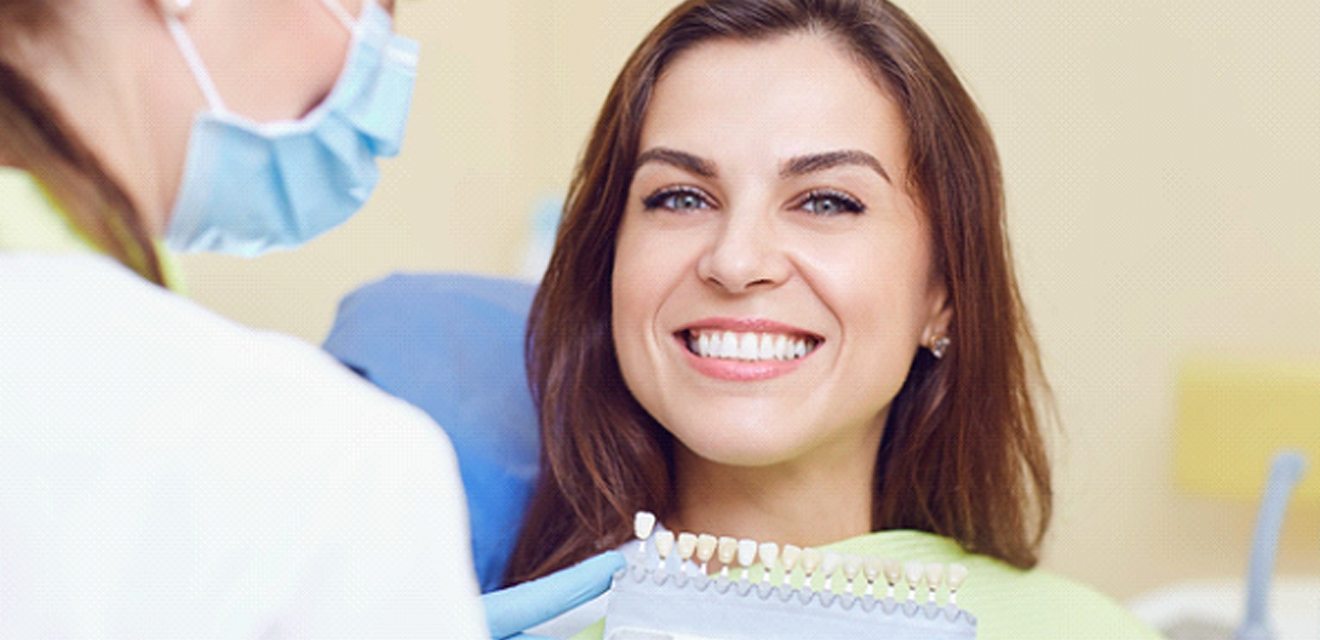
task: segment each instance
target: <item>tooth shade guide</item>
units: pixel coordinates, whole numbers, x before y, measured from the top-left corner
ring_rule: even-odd
[[[699,534],[697,542],[697,555],[700,565],[700,570],[702,574],[708,574],[709,570],[709,562],[713,558],[718,546],[718,540],[715,536],[708,534]]]
[[[828,637],[834,640],[851,640],[858,637],[939,638],[946,640],[975,640],[976,617],[956,606],[956,588],[966,576],[966,567],[915,562],[899,564],[868,556],[862,557],[827,551],[708,535],[678,534],[659,527],[647,538],[655,543],[655,552],[643,558],[628,554],[628,570],[614,577],[613,595],[607,606],[605,636],[625,630],[654,632],[654,637],[697,638]],[[875,583],[893,564],[896,583],[908,584],[910,605],[888,598],[883,601],[874,597]],[[688,576],[675,567],[694,557],[720,563],[711,566],[719,575]],[[939,606],[937,590],[949,584],[948,606]],[[929,586],[931,600],[914,600],[915,591]],[[792,574],[801,565],[802,577]]]
[[[656,522],[656,518],[653,513],[645,511],[639,511],[635,513],[634,522],[634,535],[639,541],[637,552],[639,557],[644,558],[646,555],[646,540],[652,535]]]
[[[779,548],[777,544],[772,542],[768,542],[759,544],[758,555],[763,566],[761,583],[770,583],[771,579],[771,574],[775,569],[778,563],[779,553]]]
[[[850,595],[856,595],[856,578],[861,572],[863,560],[861,557],[853,555],[845,555],[842,563],[844,575],[847,581],[846,583],[845,592]]]
[[[964,565],[958,563],[954,563],[948,566],[948,575],[947,580],[949,594],[948,599],[948,604],[957,607],[957,593],[962,587],[968,575],[968,568]]]
[[[901,565],[898,561],[891,559],[882,559],[883,572],[887,585],[887,597],[891,599],[895,598],[897,585],[901,582],[902,576],[902,569]]]
[[[755,591],[755,582],[763,584],[758,593],[766,594],[768,588],[783,589],[783,603],[795,592],[801,605],[811,601],[827,608],[838,601],[848,608],[859,601],[867,612],[877,606],[876,583],[883,575],[888,587],[885,612],[893,611],[895,589],[902,583],[908,586],[908,602],[931,612],[930,606],[940,608],[940,590],[947,586],[946,607],[950,617],[958,615],[957,594],[967,576],[967,566],[911,561],[902,563],[879,557],[854,555],[774,543],[707,534],[679,533],[662,528],[646,511],[635,516],[634,534],[651,532],[638,543],[655,542],[655,553],[636,557],[628,555],[631,574],[639,580],[646,576],[657,585],[665,585],[666,576],[684,576],[680,585],[693,584],[703,588],[711,578],[723,580],[720,593],[729,588],[730,580],[742,583],[736,593],[744,596]],[[686,563],[694,559],[701,562],[704,575],[690,583]],[[919,598],[919,590],[927,590],[927,598]],[[793,575],[799,566],[802,570],[801,576]],[[809,597],[814,592],[822,592],[817,598]],[[850,598],[837,600],[846,594]],[[709,571],[719,569],[713,576]]]
[[[634,523],[634,534],[636,538],[643,541],[652,535],[656,522],[656,518],[654,514],[646,511],[640,511],[635,514]]]
[[[936,594],[944,580],[944,565],[937,563],[931,563],[926,565],[925,570],[925,577],[928,588],[928,602],[932,603],[936,603]]]
[[[807,590],[814,590],[813,579],[822,561],[822,555],[820,551],[814,548],[808,548],[803,550],[801,557],[801,566],[803,570],[804,577],[803,584]]]
[[[667,567],[667,560],[670,555],[675,543],[675,537],[672,531],[663,530],[655,533],[654,538],[658,559],[658,567],[663,570]]]
[[[686,576],[687,570],[687,563],[692,560],[696,551],[697,541],[697,536],[689,532],[683,532],[678,535],[676,546],[679,558],[680,573]]]
[[[872,556],[866,556],[863,561],[863,571],[867,581],[867,585],[865,595],[874,597],[875,593],[875,583],[880,578],[883,573],[883,562],[880,558]]]
[[[742,539],[738,541],[737,554],[737,564],[745,570],[757,561],[758,544],[755,540],[747,539]]]
[[[627,629],[657,638],[813,638],[813,629],[834,640],[849,640],[862,637],[929,638],[937,637],[947,640],[976,640],[976,616],[956,608],[925,604],[914,606],[871,598],[848,597],[808,583],[797,589],[787,584],[776,585],[772,590],[752,584],[714,582],[709,578],[678,578],[676,573],[662,574],[630,560],[631,570],[615,578],[614,596],[609,599],[604,637],[624,637],[616,634]],[[875,560],[843,557],[838,563],[831,557],[831,572],[823,570],[824,554],[813,549],[803,567],[813,576],[820,572],[840,583],[851,573],[854,586],[858,575],[866,577],[867,565],[878,566]],[[882,573],[874,568],[870,573],[871,583]],[[789,583],[789,573],[785,571],[779,581]],[[766,562],[758,567],[773,567],[777,562]],[[765,554],[760,557],[764,561],[776,554]]]
[[[822,590],[839,592],[835,579],[842,562],[842,555],[832,552],[824,552],[820,570],[823,575],[822,586]]]
[[[727,579],[729,576],[730,567],[734,562],[736,558],[738,549],[738,539],[728,536],[722,536],[718,538],[717,555],[717,559],[721,565],[720,576]]]
[[[908,588],[908,602],[915,602],[917,593],[922,583],[924,576],[924,566],[919,561],[909,561],[903,565],[904,571],[904,575]]]
[[[783,569],[781,584],[792,586],[792,576],[797,567],[802,551],[801,547],[791,544],[785,544],[782,549],[779,555],[779,563]]]
[[[750,568],[756,561],[757,557],[758,545],[755,540],[747,539],[740,539],[738,543],[736,560],[737,564],[740,569],[740,580],[747,581]]]

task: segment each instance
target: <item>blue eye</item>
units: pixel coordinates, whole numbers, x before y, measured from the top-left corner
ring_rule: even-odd
[[[710,208],[711,204],[706,196],[699,191],[689,188],[672,188],[659,191],[643,199],[643,205],[646,210],[653,210],[659,208],[679,212]]]
[[[843,193],[832,191],[812,191],[806,197],[799,206],[809,213],[822,216],[830,216],[843,213],[856,214],[862,213],[867,209],[861,202]]]

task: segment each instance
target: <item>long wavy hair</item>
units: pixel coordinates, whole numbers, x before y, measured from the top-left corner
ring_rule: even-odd
[[[164,284],[164,276],[157,252],[139,213],[123,188],[110,174],[102,162],[69,124],[66,114],[62,114],[23,67],[32,42],[58,36],[63,11],[77,10],[62,0],[0,0],[0,163],[12,163],[29,172],[60,204],[63,212],[78,232],[107,254],[154,283]]]
[[[697,44],[716,39],[755,41],[793,32],[818,32],[846,46],[902,110],[909,135],[909,187],[928,219],[937,268],[950,295],[952,347],[941,361],[919,349],[902,388],[892,402],[879,448],[873,488],[872,531],[907,527],[953,538],[969,551],[996,557],[1023,569],[1034,566],[1051,515],[1052,493],[1048,458],[1038,413],[1053,415],[1051,398],[1015,279],[1005,226],[1002,180],[997,150],[982,114],[934,43],[901,9],[881,0],[690,0],[670,12],[632,54],[609,93],[571,185],[553,257],[531,309],[526,345],[529,381],[539,411],[542,443],[541,475],[505,579],[512,584],[544,575],[628,539],[633,512],[645,508],[665,519],[676,505],[672,436],[628,393],[618,366],[611,331],[611,282],[617,235],[635,167],[641,128],[652,93],[668,62]]]

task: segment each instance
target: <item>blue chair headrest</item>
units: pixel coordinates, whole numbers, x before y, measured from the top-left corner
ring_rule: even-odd
[[[427,412],[445,431],[456,451],[467,498],[475,567],[483,592],[499,587],[537,474],[539,447],[537,420],[526,381],[523,349],[527,312],[536,288],[524,282],[459,274],[395,275],[356,290],[340,302],[336,321],[323,347],[332,355],[387,392],[405,400]]]

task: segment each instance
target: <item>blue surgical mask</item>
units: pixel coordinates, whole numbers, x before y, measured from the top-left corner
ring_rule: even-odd
[[[380,179],[376,158],[398,154],[414,86],[418,44],[393,33],[391,16],[374,0],[363,0],[363,13],[356,21],[334,0],[321,1],[353,35],[347,60],[333,88],[321,104],[299,120],[255,123],[228,110],[180,21],[167,16],[170,31],[209,104],[209,110],[198,115],[192,127],[185,168],[166,234],[167,246],[176,251],[209,251],[249,257],[272,250],[297,247],[347,220],[363,205]]]

